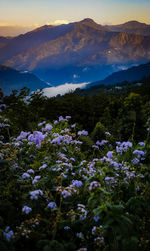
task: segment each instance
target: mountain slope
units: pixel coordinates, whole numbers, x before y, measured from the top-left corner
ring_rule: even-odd
[[[22,72],[12,68],[2,65],[0,65],[0,87],[5,95],[6,95],[10,94],[12,90],[19,90],[24,87],[26,86],[26,87],[30,88],[31,91],[35,91],[37,89],[41,89],[49,86],[43,81],[42,81],[32,74],[27,72]]]
[[[7,45],[0,49],[0,63],[8,66],[17,68],[21,70],[30,70],[38,76],[46,81],[57,84],[59,84],[70,81],[71,82],[77,82],[90,81],[104,78],[109,74],[117,70],[118,66],[122,65],[129,66],[133,64],[145,62],[150,60],[150,36],[147,37],[135,34],[129,34],[122,32],[115,32],[109,31],[109,29],[96,23],[91,19],[84,19],[83,21],[57,26],[44,26],[20,36],[17,37],[11,40]]]
[[[2,48],[6,46],[10,41],[12,38],[2,37],[0,35],[0,48]]]
[[[103,80],[94,82],[88,85],[88,87],[101,84],[113,84],[125,81],[137,81],[145,77],[146,77],[150,76],[150,61],[149,63],[140,65],[139,66],[135,66],[130,68],[126,70],[124,70],[113,73],[109,76]]]
[[[150,25],[143,23],[141,23],[137,21],[130,21],[123,24],[117,25],[106,25],[105,27],[112,31],[117,32],[124,32],[128,33],[137,34],[145,36],[150,36]]]

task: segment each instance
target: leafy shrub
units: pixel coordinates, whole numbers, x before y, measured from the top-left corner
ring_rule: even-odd
[[[1,198],[0,207],[0,238],[1,236],[0,246],[2,250],[41,250],[45,251],[50,250],[109,250],[143,250],[147,250],[149,243],[149,237],[150,231],[148,222],[150,221],[150,198],[149,194],[150,170],[146,163],[148,154],[147,149],[149,149],[149,140],[135,144],[132,142],[115,142],[115,146],[111,144],[111,135],[101,126],[103,132],[107,139],[98,139],[94,144],[88,135],[88,131],[77,131],[75,125],[69,125],[69,115],[64,118],[60,115],[59,119],[52,123],[44,121],[38,124],[38,128],[32,132],[26,132],[22,131],[18,137],[12,138],[7,143],[2,136],[1,145],[0,179],[1,183],[0,198]],[[2,123],[6,125],[6,120],[1,116]],[[4,131],[9,126],[3,126]]]

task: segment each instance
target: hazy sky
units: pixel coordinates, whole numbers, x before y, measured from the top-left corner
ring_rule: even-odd
[[[42,25],[48,23],[58,23],[65,22],[78,21],[84,18],[89,17],[93,19],[97,22],[103,24],[117,24],[122,23],[126,21],[133,20],[137,20],[143,22],[150,23],[150,0],[0,0],[0,25],[25,25],[23,26]]]

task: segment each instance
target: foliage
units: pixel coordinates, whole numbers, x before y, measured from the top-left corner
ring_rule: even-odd
[[[112,88],[109,86],[102,86],[100,95],[97,91],[95,96],[84,96],[76,91],[76,92],[67,94],[61,97],[56,97],[50,98],[44,97],[41,91],[39,91],[30,95],[28,89],[23,89],[20,93],[14,92],[9,96],[3,97],[1,102],[6,104],[5,117],[7,117],[11,126],[9,132],[10,136],[17,136],[21,130],[26,130],[31,131],[35,130],[37,123],[41,121],[41,120],[52,121],[56,119],[61,115],[65,117],[70,113],[72,124],[75,120],[78,128],[88,130],[91,134],[96,128],[96,124],[101,123],[106,129],[112,133],[116,140],[126,140],[133,139],[137,142],[145,138],[147,133],[145,125],[150,115],[150,90],[149,79],[143,79],[143,85],[138,87],[134,85],[124,88],[118,93],[118,89],[113,88],[115,91],[106,95],[105,88]]]
[[[0,180],[1,184],[0,195],[0,248],[3,250],[41,250],[45,251],[54,250],[81,250],[92,250],[121,251],[130,250],[148,250],[150,230],[149,226],[150,218],[150,167],[148,162],[150,145],[149,134],[149,121],[147,125],[148,133],[147,139],[142,142],[129,141],[117,142],[112,134],[100,123],[96,126],[96,131],[92,140],[87,131],[79,129],[79,125],[72,123],[72,118],[69,116],[61,116],[56,120],[52,122],[48,121],[39,121],[38,126],[32,125],[33,130],[25,132],[21,131],[17,136],[9,137],[11,129],[6,117],[12,108],[1,104],[1,122],[2,126],[0,162]],[[28,107],[36,106],[42,100],[47,106],[47,100],[38,93],[32,96],[30,103],[22,102],[20,97],[16,97],[15,108],[21,106],[28,110]],[[15,109],[15,120],[9,118],[9,121],[14,131],[18,123],[19,117]],[[44,113],[42,106],[36,110],[35,117],[31,118],[37,122],[37,113]],[[126,101],[126,107],[131,100],[131,96]],[[101,138],[97,138],[99,131]],[[53,105],[57,100],[53,99]]]

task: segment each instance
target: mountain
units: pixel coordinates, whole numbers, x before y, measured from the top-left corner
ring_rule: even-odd
[[[7,44],[0,49],[0,63],[12,67],[22,70],[32,71],[35,74],[46,81],[56,85],[68,82],[78,83],[85,82],[94,81],[98,79],[103,79],[110,74],[122,67],[128,67],[137,64],[144,63],[150,60],[150,36],[145,36],[134,34],[130,34],[123,32],[117,32],[111,31],[108,28],[96,23],[91,19],[88,18],[81,21],[57,26],[46,25],[20,36],[14,38]]]
[[[137,87],[139,91],[140,89],[140,93],[144,93],[144,95],[148,94],[150,90],[150,61],[149,63],[140,65],[135,67],[132,67],[127,70],[116,72],[107,77],[106,79],[88,84],[88,88],[84,89],[76,89],[75,91],[78,95],[93,96],[98,94],[102,94],[121,95],[127,94],[127,91],[131,92],[136,90],[137,92]]]
[[[12,38],[2,37],[0,35],[0,48],[2,48],[8,44],[11,39]]]
[[[16,26],[4,25],[0,25],[0,36],[4,36],[5,37],[10,36],[14,37],[20,35],[18,34],[23,34],[33,29],[33,27],[32,26],[28,27]]]
[[[123,24],[117,25],[106,25],[105,27],[112,31],[117,32],[124,32],[128,33],[137,34],[145,36],[150,36],[150,25],[143,23],[141,23],[137,21],[130,21]]]
[[[31,91],[35,91],[37,89],[42,89],[49,86],[45,83],[45,82],[41,80],[34,75],[30,73],[26,72],[22,72],[18,70],[2,65],[0,65],[0,87],[5,95],[9,95],[10,94],[12,90],[19,90],[24,87],[26,87],[30,88]]]
[[[130,68],[126,70],[119,71],[112,74],[103,80],[97,81],[90,84],[87,86],[89,87],[102,84],[113,84],[125,81],[130,81],[128,82],[136,81],[140,80],[145,77],[149,77],[150,75],[150,61],[149,63],[140,65],[139,66],[135,66]]]

